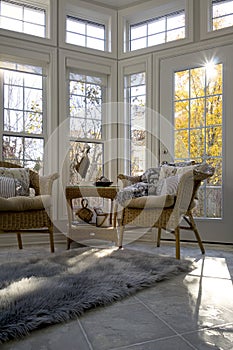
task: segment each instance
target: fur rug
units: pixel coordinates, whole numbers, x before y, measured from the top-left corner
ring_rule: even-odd
[[[31,257],[25,257],[23,251],[6,254],[4,262],[0,259],[1,264],[0,273],[0,343],[24,336],[36,329],[73,319],[81,315],[87,310],[100,306],[106,305],[131,295],[142,289],[153,285],[157,282],[170,278],[175,275],[186,272],[191,271],[191,262],[172,258],[161,257],[128,249],[121,250],[109,249],[80,248],[68,251],[58,252],[54,254],[45,253],[37,254],[31,253]]]

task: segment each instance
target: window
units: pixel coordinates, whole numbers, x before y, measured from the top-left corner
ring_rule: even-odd
[[[146,76],[145,72],[140,72],[142,73],[138,73],[125,76],[125,101],[128,108],[128,115],[130,127],[129,134],[129,138],[131,142],[130,151],[130,163],[131,167],[130,171],[132,175],[138,175],[142,174],[145,170],[146,166],[146,121],[145,117],[146,103]]]
[[[213,0],[212,3],[212,30],[217,30],[228,27],[233,26],[233,1],[231,0]]]
[[[78,45],[86,47],[103,51],[106,49],[105,26],[105,25],[85,20],[69,16],[67,16],[66,23],[66,42],[71,44]]]
[[[165,43],[172,41],[181,39],[185,38],[185,11],[183,10],[155,18],[142,22],[130,25],[130,51],[131,51]]]
[[[74,184],[81,180],[94,181],[103,174],[104,148],[104,137],[102,128],[104,113],[103,103],[105,99],[106,82],[104,77],[100,77],[82,74],[73,71],[69,73],[69,93],[70,99],[69,106],[70,116],[69,114],[70,124],[70,159],[71,163],[70,182]],[[81,161],[84,156],[85,162],[81,165]]]
[[[40,37],[46,37],[46,12],[45,8],[31,4],[8,0],[0,0],[0,28],[8,30],[14,30],[14,31],[32,35]]]
[[[44,120],[45,108],[43,100],[44,90],[44,77],[41,67],[30,66],[13,63],[6,63],[0,62],[0,78],[1,94],[3,97],[3,103],[0,110],[2,129],[3,130],[1,140],[2,158],[7,161],[14,162],[38,171],[43,168],[43,155],[44,143],[45,125]]]
[[[215,175],[199,190],[199,203],[197,209],[195,209],[195,215],[201,217],[222,217],[222,123],[223,106],[222,102],[223,96],[223,69],[222,64],[215,64],[211,62],[205,66],[179,71],[175,73],[174,82],[174,99],[173,103],[174,113],[175,135],[174,139],[175,149],[174,153],[176,161],[182,161],[188,159],[192,159],[198,162],[204,162],[211,163],[215,168]]]

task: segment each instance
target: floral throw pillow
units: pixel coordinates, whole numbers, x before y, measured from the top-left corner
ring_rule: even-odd
[[[29,173],[29,169],[25,168],[10,168],[0,167],[0,175],[1,177],[5,177],[12,178],[19,181],[20,185],[18,187],[18,195],[24,196],[28,196],[29,194],[29,188],[30,180]]]

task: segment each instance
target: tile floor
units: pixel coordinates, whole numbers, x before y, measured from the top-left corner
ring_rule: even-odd
[[[187,244],[182,246],[181,252],[182,256],[194,260],[197,268],[187,275],[181,275],[142,291],[133,296],[103,308],[99,308],[88,312],[78,319],[64,324],[52,326],[42,330],[34,332],[24,339],[0,345],[0,350],[116,350],[120,349],[143,350],[188,350],[192,349],[205,350],[219,349],[224,350],[233,350],[233,344],[233,246],[222,246],[212,245],[206,246],[206,253],[203,257],[195,245]],[[174,255],[174,246],[164,242],[160,248],[155,248],[150,242],[139,242],[128,244],[128,248],[147,251],[153,254]]]

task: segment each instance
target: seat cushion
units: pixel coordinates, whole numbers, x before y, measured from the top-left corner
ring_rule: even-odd
[[[150,196],[145,196],[137,198],[132,199],[126,206],[129,208],[135,208],[139,209],[144,208],[160,208],[171,207],[174,205],[175,201],[175,196],[173,195],[166,195],[156,196],[152,195]]]
[[[12,197],[7,199],[5,198],[0,197],[0,212],[2,211],[6,212],[7,211],[16,211],[18,212],[32,210],[38,210],[51,207],[52,203],[51,196],[49,195],[38,195],[40,196],[30,197],[25,196],[17,197]]]

